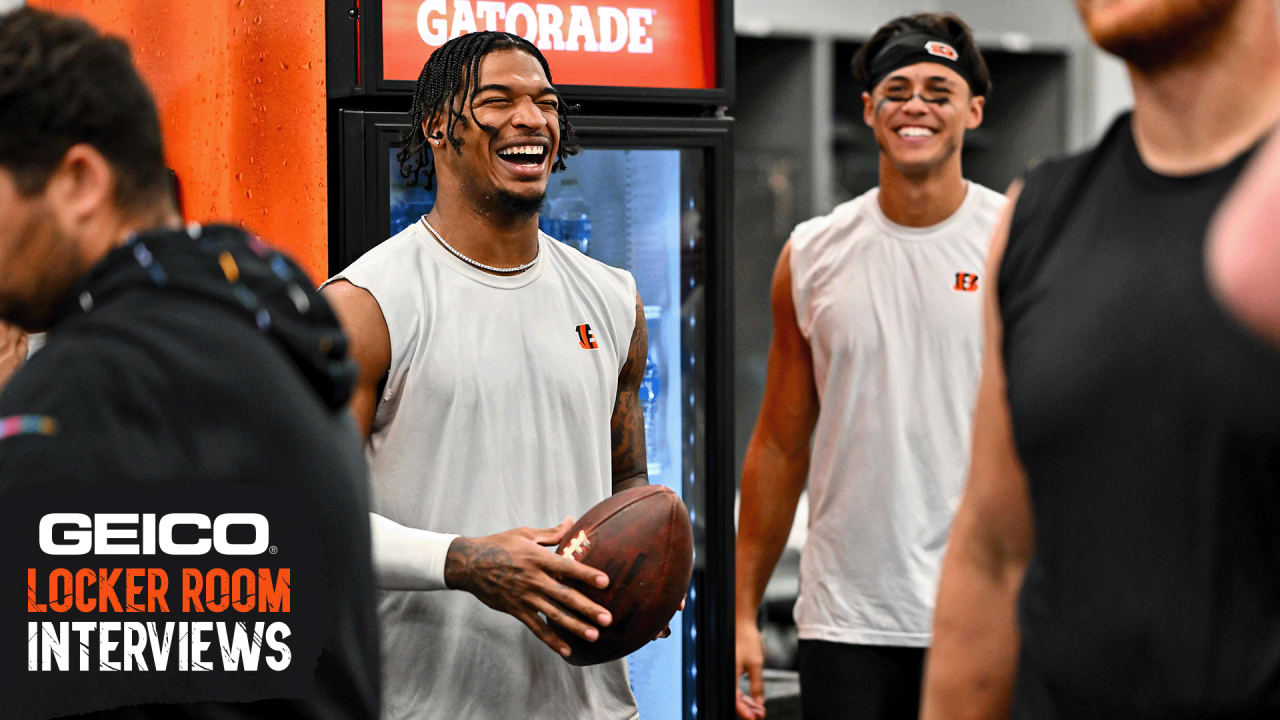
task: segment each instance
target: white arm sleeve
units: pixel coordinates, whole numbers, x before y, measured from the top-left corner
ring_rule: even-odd
[[[450,544],[457,535],[437,533],[404,526],[376,513],[370,513],[373,563],[376,584],[379,589],[390,590],[447,590],[444,577],[445,560]]]

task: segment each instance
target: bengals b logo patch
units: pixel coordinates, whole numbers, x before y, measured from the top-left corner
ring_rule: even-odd
[[[583,349],[597,349],[598,345],[591,331],[589,324],[581,324],[574,329],[580,345]]]
[[[939,41],[930,41],[925,44],[925,49],[929,54],[940,57],[954,62],[958,62],[959,58],[958,52],[950,45]]]
[[[959,272],[955,274],[955,284],[953,289],[957,291],[974,292],[978,290],[978,278],[977,274]]]

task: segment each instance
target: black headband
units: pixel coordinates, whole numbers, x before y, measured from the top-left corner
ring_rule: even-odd
[[[901,34],[882,47],[870,63],[870,68],[868,92],[875,88],[884,78],[899,68],[923,62],[931,62],[950,68],[962,77],[972,89],[973,81],[968,69],[960,63],[960,55],[951,43],[941,37],[921,32]]]

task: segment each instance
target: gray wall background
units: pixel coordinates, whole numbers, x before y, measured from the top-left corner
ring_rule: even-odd
[[[0,0],[0,13],[6,12],[21,6],[25,4],[25,0]]]

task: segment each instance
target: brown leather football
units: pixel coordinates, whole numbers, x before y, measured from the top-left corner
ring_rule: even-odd
[[[603,500],[579,517],[555,552],[602,570],[609,578],[609,585],[603,589],[572,582],[575,588],[610,611],[613,623],[601,629],[599,638],[592,643],[555,624],[550,625],[572,650],[566,661],[575,665],[593,665],[626,656],[657,637],[677,611],[691,580],[693,538],[688,512],[680,498],[665,486],[651,485],[622,491]]]

